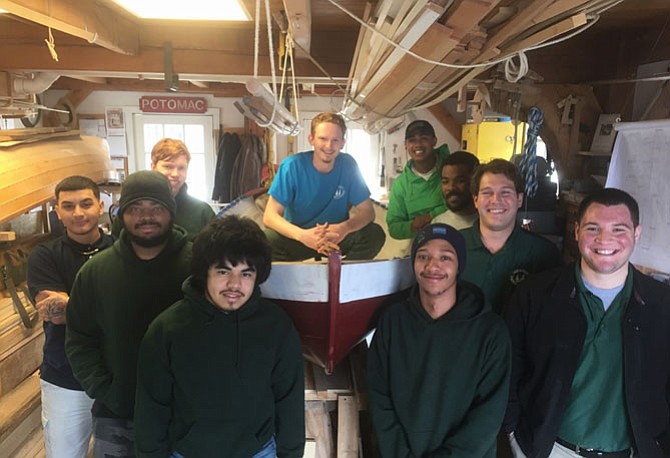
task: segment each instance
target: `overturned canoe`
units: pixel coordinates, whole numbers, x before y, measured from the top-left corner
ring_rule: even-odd
[[[78,131],[58,132],[46,134],[40,129],[16,129],[2,131],[0,138],[0,223],[7,221],[51,199],[56,185],[64,178],[75,174],[87,176],[99,183],[112,179],[115,174],[111,161],[107,141],[101,138],[88,136],[80,136]],[[35,131],[36,136],[31,136],[29,131]]]

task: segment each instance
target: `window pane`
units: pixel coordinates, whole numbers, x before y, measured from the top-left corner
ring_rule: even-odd
[[[162,124],[144,124],[144,152],[150,153],[157,141],[164,137]]]
[[[204,153],[205,147],[204,141],[205,137],[203,125],[184,125],[185,135],[185,139],[184,143],[186,144],[189,151],[192,154]]]
[[[188,186],[188,193],[197,198],[205,201],[209,200],[211,196],[206,187],[205,158],[205,154],[191,154],[191,159],[188,170],[187,182]]]
[[[169,138],[178,139],[184,142],[184,132],[183,125],[179,124],[165,124],[164,127],[165,137]]]

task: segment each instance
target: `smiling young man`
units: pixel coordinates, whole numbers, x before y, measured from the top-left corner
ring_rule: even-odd
[[[270,196],[263,217],[263,224],[267,227],[266,234],[272,247],[273,261],[297,261],[328,254],[333,250],[339,250],[350,260],[372,259],[381,249],[385,240],[384,230],[373,222],[375,215],[369,190],[354,159],[350,155],[339,152],[345,145],[346,126],[343,118],[336,113],[321,113],[312,120],[309,141],[314,150],[292,155],[283,160],[268,192]],[[349,212],[351,207],[355,207],[354,215],[350,217]]]
[[[493,310],[499,313],[504,309],[516,286],[524,280],[529,274],[544,271],[560,265],[561,257],[555,245],[543,237],[522,229],[516,222],[517,213],[523,202],[524,182],[519,172],[511,162],[501,159],[495,159],[477,168],[473,176],[471,190],[480,219],[470,227],[463,230],[468,252],[468,265],[463,273],[463,279],[473,283],[480,287]]]
[[[151,170],[156,170],[168,178],[176,204],[176,210],[174,224],[182,227],[186,230],[188,239],[192,241],[204,226],[215,217],[214,211],[207,203],[199,200],[188,194],[188,187],[186,182],[191,156],[185,144],[178,139],[164,138],[156,143],[152,149],[151,156]],[[116,218],[113,224],[112,233],[118,237],[123,226],[121,218]]]
[[[411,239],[422,228],[431,222],[432,218],[444,212],[446,209],[440,186],[442,165],[449,152],[447,145],[436,148],[437,140],[433,126],[425,120],[415,120],[408,125],[405,131],[405,147],[410,157],[403,171],[394,182],[390,194],[386,220],[389,230],[389,234],[395,239]]]
[[[94,454],[95,458],[134,456],[134,432],[132,423],[135,395],[137,361],[139,345],[150,322],[171,304],[182,297],[181,286],[188,274],[191,245],[183,228],[173,225],[176,204],[167,177],[155,171],[139,171],[128,176],[121,190],[119,214],[124,226],[120,239],[109,249],[96,256],[84,265],[74,282],[67,310],[66,352],[75,376],[90,397],[94,399],[92,410],[94,421]]]
[[[670,287],[640,273],[628,262],[641,233],[638,204],[627,192],[607,187],[588,196],[580,204],[575,232],[581,257],[574,265],[533,276],[515,292],[506,316],[513,343],[513,371],[509,403],[504,425],[516,457],[634,457],[657,458],[670,456],[670,402],[667,395],[670,382],[670,332]]]
[[[210,222],[194,242],[191,276],[183,285],[184,298],[165,311],[151,324],[140,349],[135,424],[137,432],[136,449],[138,457],[289,457],[302,457],[304,445],[304,403],[303,364],[299,338],[289,317],[276,305],[261,298],[259,287],[268,277],[271,269],[270,247],[261,229],[250,219],[229,216]]]
[[[474,171],[479,164],[478,158],[472,154],[465,151],[456,151],[445,159],[441,174],[441,191],[448,210],[434,218],[431,223],[441,223],[450,225],[460,230],[471,227],[478,217],[478,213],[470,190],[470,185]]]
[[[81,176],[71,176],[61,181],[55,188],[56,212],[65,229],[64,235],[39,245],[32,250],[28,259],[27,279],[30,293],[35,301],[43,324],[45,339],[40,376],[43,427],[46,456],[50,458],[84,458],[87,454],[92,428],[91,407],[93,403],[74,376],[65,354],[65,312],[69,299],[69,295],[77,273],[85,262],[96,254],[112,245],[113,239],[98,228],[98,219],[103,212],[104,205],[100,200],[100,189],[91,179]]]
[[[487,308],[481,291],[472,284],[460,280],[459,275],[466,266],[466,250],[464,238],[455,228],[442,224],[432,224],[419,231],[412,245],[412,261],[417,283],[407,299],[393,304],[382,314],[374,335],[368,358],[368,394],[372,418],[382,457],[446,456],[479,458],[496,456],[496,438],[505,410],[509,386],[511,348],[507,329],[502,319]]]

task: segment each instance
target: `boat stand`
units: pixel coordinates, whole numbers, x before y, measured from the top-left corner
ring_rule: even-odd
[[[336,367],[331,375],[326,375],[323,368],[305,361],[305,413],[306,437],[305,458],[357,458],[378,456],[367,409],[367,394],[365,374],[367,345],[363,341]]]

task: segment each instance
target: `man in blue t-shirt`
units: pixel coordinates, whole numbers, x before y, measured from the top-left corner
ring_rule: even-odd
[[[267,236],[271,244],[274,261],[297,261],[328,254],[334,250],[339,250],[350,260],[372,259],[380,250],[385,240],[385,234],[380,226],[372,222],[375,216],[369,191],[353,158],[347,154],[339,154],[345,142],[346,125],[342,117],[333,113],[321,113],[312,120],[310,134],[307,139],[314,149],[291,156],[283,161],[269,190],[269,198],[263,218]],[[356,209],[350,218],[349,211],[352,206]]]

